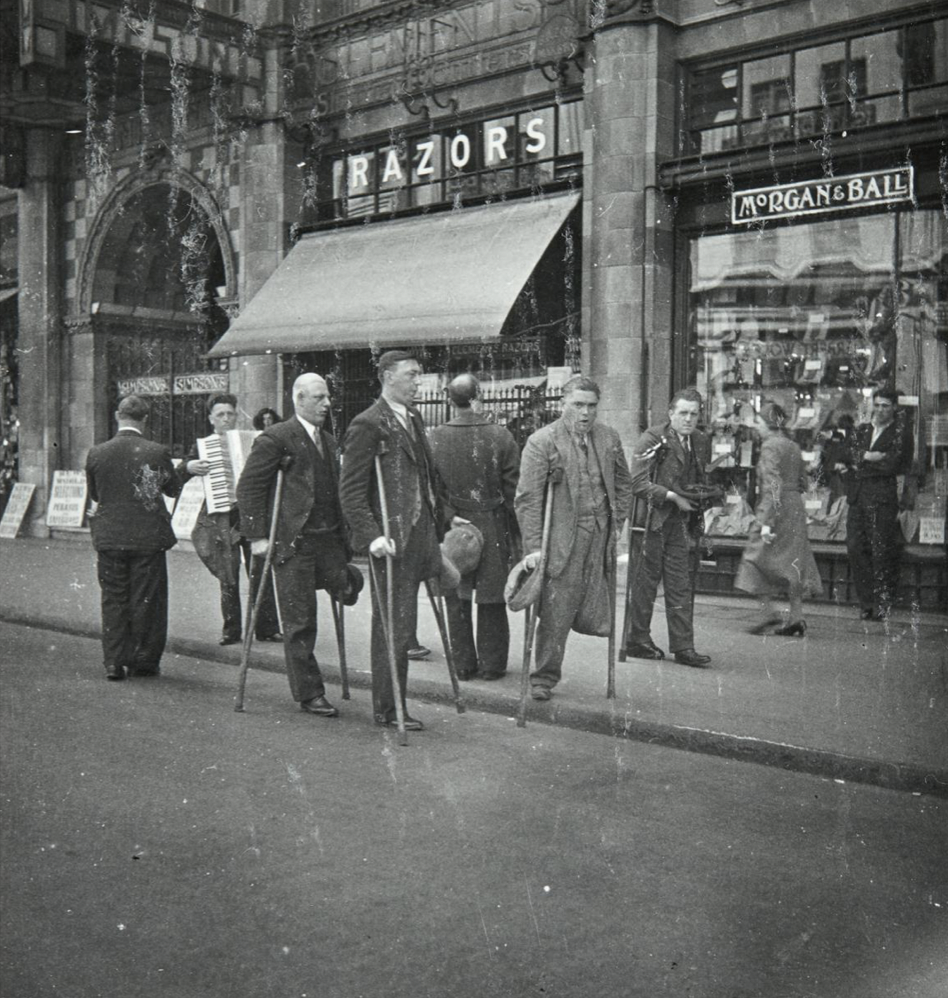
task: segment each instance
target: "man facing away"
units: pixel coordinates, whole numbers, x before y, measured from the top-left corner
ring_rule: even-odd
[[[377,585],[373,585],[371,656],[374,713],[377,724],[396,726],[396,705],[388,650],[385,638],[388,573],[391,567],[393,644],[406,730],[422,730],[423,723],[408,716],[404,706],[408,673],[408,650],[414,635],[417,619],[417,595],[420,582],[439,575],[441,567],[440,541],[443,535],[442,492],[420,414],[412,405],[423,368],[410,352],[394,350],[382,354],[377,362],[382,396],[352,421],[346,433],[340,491],[342,507],[356,552],[368,552]],[[376,457],[381,476],[377,474]]]
[[[479,398],[479,382],[472,374],[461,374],[451,382],[447,390],[455,413],[450,421],[430,431],[430,442],[436,466],[447,491],[447,513],[454,523],[471,522],[483,535],[483,546],[479,564],[472,574],[463,577],[458,591],[448,590],[445,599],[452,651],[459,679],[499,680],[506,674],[509,645],[509,627],[504,591],[507,576],[516,558],[517,536],[514,501],[519,474],[519,448],[508,430],[490,422],[471,405]],[[477,639],[475,644],[473,624],[473,601],[477,606]]]
[[[645,528],[639,564],[631,569],[635,574],[636,584],[631,592],[627,652],[630,657],[660,660],[665,652],[652,641],[650,627],[659,581],[663,581],[666,618],[670,647],[676,662],[690,667],[705,668],[711,660],[709,656],[697,653],[694,646],[692,565],[700,523],[695,504],[687,497],[688,486],[704,483],[708,446],[706,435],[696,431],[703,399],[695,389],[685,389],[675,394],[670,402],[667,422],[650,427],[643,432],[634,445],[631,464],[633,493],[636,499],[636,526]]]
[[[536,669],[530,676],[533,699],[549,701],[553,687],[559,682],[568,634],[572,628],[587,633],[609,634],[611,607],[608,585],[616,585],[613,570],[617,537],[628,514],[631,484],[629,470],[617,431],[596,421],[601,391],[595,380],[576,375],[564,384],[561,418],[530,435],[523,450],[515,505],[522,536],[525,567],[533,569],[540,563],[546,491],[552,489],[551,521],[536,636]],[[599,626],[588,623],[598,619]]]
[[[122,398],[115,413],[119,429],[112,439],[91,449],[86,460],[86,473],[90,498],[97,504],[91,523],[92,540],[97,553],[97,571],[101,592],[102,639],[106,679],[118,682],[128,676],[158,676],[167,636],[168,594],[166,551],[177,543],[163,495],[176,496],[180,488],[168,448],[143,437],[149,409],[145,400],[133,395]]]
[[[913,435],[908,427],[902,427],[897,419],[898,393],[888,389],[878,389],[873,393],[871,422],[862,424],[857,428],[853,445],[852,465],[845,477],[849,508],[847,516],[847,545],[852,576],[861,608],[862,620],[885,620],[896,597],[901,549],[897,476],[909,472],[914,449]]]
[[[220,646],[239,644],[242,638],[242,617],[239,581],[242,558],[250,579],[251,596],[255,598],[262,564],[253,560],[247,543],[242,541],[239,531],[239,503],[226,512],[208,513],[205,502],[199,513],[193,537],[202,560],[219,581],[221,610],[223,625]],[[225,438],[228,431],[237,428],[237,397],[226,393],[213,396],[208,400],[208,418],[215,434]],[[281,637],[271,581],[265,580],[264,596],[258,616],[255,638],[260,641],[279,641]],[[183,483],[193,476],[205,477],[212,468],[207,460],[200,458],[196,443],[179,472]]]
[[[348,548],[338,493],[338,450],[334,439],[322,429],[331,404],[327,383],[316,373],[304,373],[295,380],[292,391],[295,417],[270,426],[256,438],[237,486],[241,531],[256,558],[264,559],[268,551],[277,473],[284,467],[282,499],[277,521],[272,562],[283,627],[284,653],[292,696],[305,712],[324,717],[337,717],[338,709],[329,703],[314,650],[317,633],[317,588],[343,597],[348,587]]]

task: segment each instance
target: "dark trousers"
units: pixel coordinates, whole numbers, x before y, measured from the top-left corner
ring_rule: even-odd
[[[646,530],[638,565],[633,568],[635,585],[631,596],[629,639],[630,643],[640,643],[650,640],[650,625],[659,582],[663,582],[666,619],[669,636],[669,648],[672,653],[694,648],[692,572],[693,568],[692,541],[688,528],[688,519],[674,511],[668,515],[660,528]]]
[[[509,626],[506,604],[478,603],[475,610],[471,600],[460,598],[454,590],[444,593],[450,644],[454,662],[459,678],[470,679],[476,674],[497,676],[506,674],[509,649]],[[477,636],[475,642],[474,617],[475,612],[477,620]]]
[[[392,560],[393,643],[403,709],[407,693],[408,661],[407,653],[414,639],[417,622],[418,585],[431,573],[431,546],[437,547],[437,539],[430,515],[424,510],[409,537],[404,553]],[[388,566],[388,559],[370,556],[370,567],[377,585],[372,585],[372,614],[371,659],[374,715],[378,721],[393,721],[396,716],[395,701],[389,654],[384,635]]]
[[[223,637],[227,639],[240,640],[242,633],[242,612],[239,581],[230,584],[220,579],[220,601],[223,624]],[[250,581],[251,603],[256,599],[265,558],[252,556],[249,542],[244,540],[232,546],[233,578],[239,580],[242,560]],[[267,579],[255,629],[255,638],[264,639],[276,633],[280,630],[273,590],[272,580]]]
[[[133,674],[157,672],[167,639],[168,591],[166,556],[164,551],[143,553],[114,550],[100,550],[97,559],[97,571],[101,594],[102,641],[105,667],[125,668]]]
[[[567,639],[581,609],[594,574],[602,575],[604,571],[604,558],[610,527],[593,523],[577,528],[569,560],[559,577],[544,579],[539,608],[539,616],[536,633],[536,668],[530,675],[531,685],[552,688],[560,681]]]
[[[293,699],[298,702],[324,695],[325,689],[314,651],[317,634],[317,589],[325,589],[331,592],[344,592],[347,584],[346,559],[343,545],[335,535],[326,534],[311,537],[305,536],[298,541],[296,554],[283,563],[273,567],[283,627],[283,645],[288,678]]]
[[[896,597],[902,545],[897,503],[861,500],[857,498],[848,511],[846,529],[851,574],[855,585],[857,596],[863,609],[887,614]]]

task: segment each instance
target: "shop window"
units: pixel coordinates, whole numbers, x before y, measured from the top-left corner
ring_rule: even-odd
[[[689,75],[687,125],[683,131],[684,153],[707,153],[796,138],[805,138],[914,117],[943,113],[948,105],[948,19],[943,18],[759,59],[710,68],[694,68]]]
[[[901,214],[852,217],[696,238],[691,244],[690,321],[695,351],[696,382],[706,399],[706,419],[712,435],[712,478],[726,490],[725,501],[707,518],[711,535],[745,535],[756,498],[754,493],[757,444],[746,424],[747,410],[775,401],[793,416],[790,428],[808,463],[810,486],[806,499],[811,539],[833,541],[845,539],[845,505],[837,451],[845,445],[853,426],[867,419],[874,388],[893,387],[905,398],[904,419],[913,426],[918,444],[918,469],[930,469],[919,477],[929,513],[944,516],[945,464],[948,453],[948,334],[948,224],[940,212],[920,210]]]

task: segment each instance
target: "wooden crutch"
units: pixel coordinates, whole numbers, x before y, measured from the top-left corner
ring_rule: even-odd
[[[431,584],[431,580],[425,579],[426,588],[442,641],[449,675],[455,699],[457,713],[465,713],[465,707],[455,666],[445,619],[442,598],[440,594],[436,595]]]
[[[522,668],[520,702],[517,718],[517,727],[524,727],[526,723],[526,708],[529,689],[529,677],[533,643],[539,612],[535,606],[528,606],[526,619]],[[562,480],[562,468],[556,467],[548,473],[541,538],[541,547],[540,558],[533,571],[541,573],[541,591],[542,589],[542,574],[545,570],[551,525],[552,512],[553,484]]]
[[[285,474],[293,460],[289,455],[282,457],[278,466],[270,528],[268,539],[268,548],[265,556],[263,569],[257,591],[256,597],[253,601],[249,621],[246,626],[243,643],[235,708],[235,712],[244,712],[244,697],[252,643],[260,606],[271,570],[278,522],[281,508]]]
[[[388,549],[391,537],[386,496],[380,458],[376,453],[375,460],[375,468],[382,520],[383,532],[386,542],[386,596],[383,631],[388,652],[395,705],[399,745],[408,745],[401,691],[394,640],[393,595],[393,558]],[[381,595],[378,591],[377,578],[372,561],[373,557],[370,552],[368,559],[377,601],[381,603]]]

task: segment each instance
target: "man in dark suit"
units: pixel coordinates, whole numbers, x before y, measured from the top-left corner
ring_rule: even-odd
[[[617,431],[597,421],[600,390],[595,380],[576,375],[563,386],[562,417],[530,435],[523,450],[515,505],[522,536],[525,567],[533,569],[540,563],[546,491],[552,489],[551,523],[541,592],[536,641],[536,667],[530,677],[533,700],[550,700],[553,688],[560,681],[567,638],[571,630],[607,636],[612,624],[612,600],[608,587],[615,585],[613,566],[617,537],[627,517],[631,493],[630,474]]]
[[[251,599],[255,599],[263,561],[253,559],[248,544],[239,536],[239,502],[226,512],[210,513],[204,503],[199,513],[192,538],[202,560],[219,581],[222,622],[222,635],[218,643],[224,646],[241,643],[242,638],[242,613],[239,582],[242,560],[250,581]],[[228,432],[237,428],[237,397],[225,392],[208,399],[208,418],[215,434],[225,437]],[[258,613],[255,638],[259,641],[278,641],[282,638],[270,579],[264,581],[264,596]],[[210,473],[210,463],[200,457],[196,442],[179,471],[182,483],[194,476],[204,477]]]
[[[847,522],[847,545],[852,575],[863,619],[881,620],[886,618],[896,597],[901,549],[897,476],[910,470],[914,447],[912,431],[897,418],[898,393],[887,389],[879,389],[873,393],[871,422],[859,426],[856,430],[850,469],[846,475],[848,507]]]
[[[472,374],[461,374],[450,383],[447,390],[454,409],[454,418],[431,431],[430,442],[436,465],[447,491],[447,514],[456,522],[471,522],[483,536],[483,547],[477,569],[463,577],[458,591],[447,591],[445,599],[452,651],[459,678],[501,679],[506,673],[509,648],[509,626],[503,592],[508,574],[517,558],[518,534],[513,504],[519,475],[519,449],[508,429],[493,424],[473,407],[479,395],[479,383]],[[477,639],[475,644],[473,604],[477,604]]]
[[[701,395],[695,389],[685,389],[675,394],[670,403],[667,422],[646,429],[635,443],[632,456],[632,488],[636,501],[636,527],[646,526],[634,588],[631,594],[627,655],[637,658],[664,659],[664,651],[651,640],[650,625],[659,582],[663,580],[665,609],[671,651],[677,663],[704,669],[712,659],[695,651],[693,616],[693,555],[701,525],[696,506],[687,496],[688,486],[704,483],[708,449],[707,437],[696,430],[702,403]]]
[[[441,567],[440,541],[443,536],[442,491],[421,418],[413,404],[422,370],[418,360],[408,352],[395,350],[382,354],[377,365],[382,391],[380,399],[353,420],[346,433],[340,492],[342,507],[356,552],[368,552],[378,585],[373,594],[371,657],[374,714],[377,724],[396,726],[396,706],[384,630],[388,564],[391,559],[394,632],[392,638],[404,710],[408,671],[408,651],[416,627],[418,588],[422,581],[439,575]],[[404,714],[406,730],[422,730],[423,723]],[[388,531],[384,528],[380,488],[384,492],[388,517]],[[377,479],[375,459],[379,457],[382,481]]]
[[[325,698],[325,687],[314,652],[317,630],[317,588],[344,597],[348,584],[346,535],[338,495],[338,451],[334,439],[322,429],[330,406],[329,387],[320,375],[310,372],[297,377],[293,387],[295,417],[268,427],[254,442],[237,486],[240,528],[256,558],[264,558],[268,551],[277,473],[285,465],[282,500],[277,523],[272,564],[283,627],[284,652],[291,692],[303,711],[322,717],[336,717],[339,711]]]
[[[118,682],[128,676],[158,676],[167,634],[168,594],[166,551],[177,543],[163,495],[176,496],[180,488],[167,447],[143,438],[149,405],[138,396],[127,396],[120,401],[116,413],[118,431],[112,439],[89,450],[86,471],[90,499],[96,504],[91,521],[92,542],[98,554],[97,570],[101,593],[102,639],[106,679]]]

